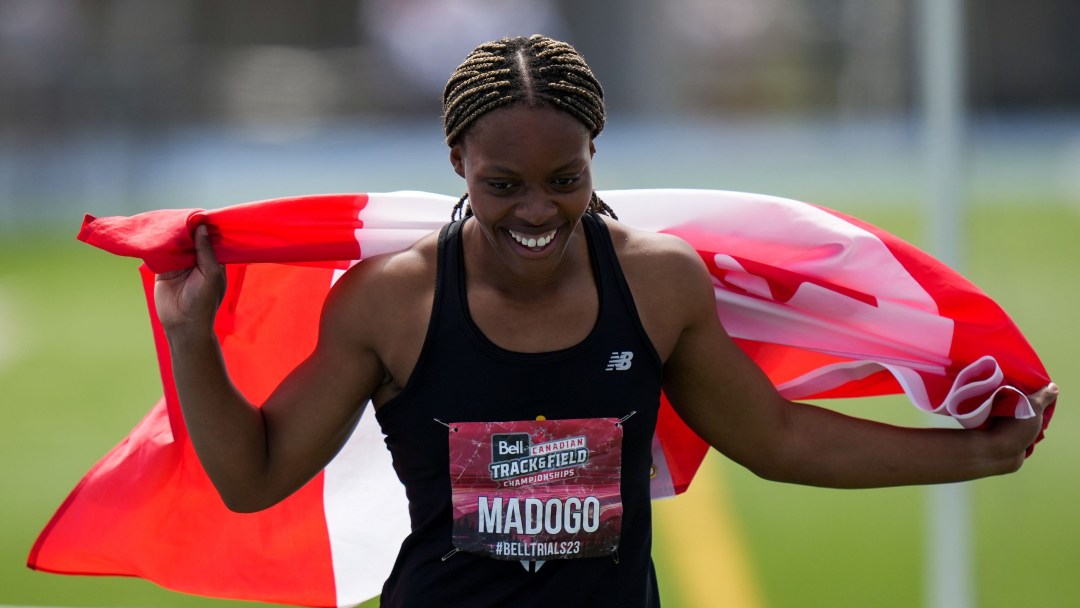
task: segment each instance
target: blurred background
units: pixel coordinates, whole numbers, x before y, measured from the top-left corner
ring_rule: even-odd
[[[0,604],[79,606],[232,605],[172,594],[140,581],[52,576],[25,570],[25,558],[36,535],[84,472],[131,428],[161,393],[135,264],[73,243],[83,213],[108,216],[164,207],[212,207],[295,194],[424,190],[458,196],[464,185],[449,167],[440,121],[441,88],[450,72],[477,43],[502,36],[540,32],[570,41],[585,55],[608,94],[609,123],[597,142],[594,175],[598,189],[684,187],[754,191],[805,200],[857,215],[930,249],[934,224],[925,122],[926,22],[918,2],[902,0],[355,0],[0,0],[0,484]],[[1066,0],[967,1],[954,38],[960,49],[959,163],[949,171],[957,184],[961,252],[951,260],[1013,315],[1066,395],[1048,439],[1020,475],[971,483],[969,560],[974,603],[984,606],[1072,606],[1080,598],[1077,460],[1080,434],[1067,400],[1079,382],[1071,301],[1080,296],[1076,267],[1080,259],[1080,4]],[[719,459],[708,461],[704,481],[683,497],[657,505],[656,555],[666,606],[913,606],[923,604],[929,579],[927,493],[921,488],[842,492],[768,484]],[[927,424],[901,398],[829,405],[892,422]]]
[[[32,221],[68,221],[86,209],[102,214],[170,205],[207,206],[294,193],[415,188],[455,193],[462,188],[446,165],[439,124],[441,90],[449,73],[477,43],[503,35],[542,32],[572,41],[585,55],[606,88],[612,122],[599,143],[598,178],[603,188],[691,186],[762,191],[802,198],[912,202],[918,195],[918,29],[912,0],[665,0],[323,0],[305,3],[287,0],[0,0],[0,223],[7,232]],[[1080,20],[1080,7],[1066,0],[1035,0],[1020,9],[1006,0],[979,0],[965,11],[966,98],[971,116],[972,185],[976,193],[1007,201],[1020,196],[1044,200],[1080,197],[1080,143],[1076,110],[1080,104],[1080,39],[1073,33]]]

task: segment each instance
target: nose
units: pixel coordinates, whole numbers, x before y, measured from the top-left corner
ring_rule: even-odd
[[[515,215],[521,220],[535,226],[542,226],[550,222],[557,213],[558,208],[554,198],[550,196],[543,188],[534,187],[528,189],[522,195],[516,206]]]

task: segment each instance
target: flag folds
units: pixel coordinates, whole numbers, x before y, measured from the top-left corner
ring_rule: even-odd
[[[152,302],[153,274],[188,267],[194,262],[193,227],[207,223],[218,258],[227,265],[228,287],[215,327],[232,379],[251,402],[262,403],[283,376],[313,349],[321,304],[333,283],[355,260],[407,247],[446,222],[454,198],[419,192],[306,196],[257,202],[210,210],[159,210],[128,217],[86,218],[78,239],[116,254],[139,257],[165,396],[118,446],[93,467],[58,510],[33,547],[29,567],[57,573],[140,576],[180,592],[313,606],[350,606],[377,594],[408,528],[406,501],[372,416],[366,414],[343,450],[319,476],[279,505],[257,514],[233,514],[222,505],[188,442],[171,377],[169,354]],[[917,408],[949,416],[971,429],[994,417],[1027,417],[1033,413],[1025,395],[1048,383],[1048,376],[1033,349],[1002,309],[962,276],[912,246],[874,226],[818,206],[764,195],[702,190],[626,190],[599,193],[629,226],[681,236],[697,250],[712,274],[719,318],[733,338],[765,371],[787,399],[809,399],[905,393]],[[686,490],[708,448],[664,401],[653,443],[656,498]]]

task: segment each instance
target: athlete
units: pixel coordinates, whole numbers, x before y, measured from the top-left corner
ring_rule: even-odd
[[[196,228],[197,265],[157,277],[156,311],[167,334],[180,403],[196,452],[226,504],[235,511],[252,512],[276,504],[316,475],[340,449],[370,400],[408,496],[413,527],[382,593],[383,606],[467,606],[534,605],[657,606],[659,602],[650,553],[650,444],[662,388],[683,420],[713,447],[765,479],[842,488],[954,482],[1016,471],[1041,428],[1043,411],[1058,395],[1052,384],[1029,396],[1036,415],[1024,420],[999,420],[978,431],[898,428],[783,399],[767,378],[728,337],[717,318],[710,276],[695,250],[676,237],[630,229],[595,194],[589,169],[605,119],[602,88],[572,46],[540,36],[495,41],[479,46],[450,78],[444,93],[444,122],[451,164],[467,185],[450,225],[401,252],[372,257],[355,265],[335,285],[323,309],[317,347],[259,408],[245,400],[230,383],[212,328],[226,282],[204,226]]]

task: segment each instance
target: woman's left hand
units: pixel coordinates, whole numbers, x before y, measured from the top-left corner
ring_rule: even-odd
[[[994,418],[985,432],[992,443],[990,447],[1002,457],[1015,459],[1015,470],[1020,468],[1043,429],[1045,410],[1056,402],[1059,392],[1059,388],[1055,383],[1051,383],[1027,396],[1035,416],[1021,419]]]

